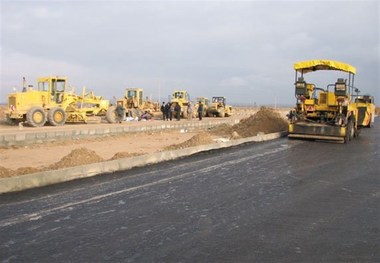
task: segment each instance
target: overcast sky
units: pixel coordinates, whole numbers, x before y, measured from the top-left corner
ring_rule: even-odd
[[[37,77],[51,75],[68,76],[70,84],[80,91],[83,86],[99,95],[110,99],[114,96],[122,97],[126,87],[142,87],[146,95],[165,102],[174,89],[188,89],[192,99],[199,96],[211,97],[218,95],[226,96],[228,101],[233,104],[239,103],[263,105],[278,104],[294,104],[294,62],[312,59],[330,59],[348,63],[356,67],[355,85],[364,93],[374,94],[378,106],[380,101],[379,1],[183,1],[33,1],[1,0],[1,85],[0,102],[6,102],[8,93],[14,88],[21,89],[22,77],[26,77],[28,84],[35,85]],[[332,76],[330,83],[335,82],[337,76]],[[314,82],[319,86],[330,84]]]

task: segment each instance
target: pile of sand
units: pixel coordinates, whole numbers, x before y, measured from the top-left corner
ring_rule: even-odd
[[[209,133],[205,132],[193,136],[193,137],[186,141],[182,143],[178,144],[171,145],[164,148],[165,151],[169,150],[173,150],[186,148],[195,146],[209,144],[213,142],[212,136]]]
[[[283,118],[279,112],[272,109],[263,107],[255,114],[247,118],[243,119],[237,124],[232,126],[232,130],[238,133],[242,137],[250,137],[255,136],[259,133],[263,133],[265,134],[284,131],[288,130],[288,124],[287,120]]]
[[[248,118],[242,119],[239,123],[232,126],[227,124],[223,124],[210,129],[210,133],[214,135],[226,137],[231,138],[250,137],[255,136],[259,133],[263,133],[265,134],[283,131],[287,130],[288,126],[287,120],[283,118],[279,112],[269,108],[262,107],[258,112]]]
[[[63,168],[89,164],[93,163],[102,162],[104,161],[104,159],[97,155],[96,152],[85,148],[77,148],[79,149],[74,149],[71,153],[65,156],[59,161],[47,167],[51,170]]]
[[[143,154],[141,153],[135,153],[123,152],[119,152],[115,154],[114,155],[110,160],[113,160],[132,157],[138,156]]]

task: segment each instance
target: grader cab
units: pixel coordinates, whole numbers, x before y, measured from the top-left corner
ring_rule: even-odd
[[[13,123],[24,122],[34,127],[39,127],[44,126],[46,122],[54,126],[64,125],[67,121],[72,123],[79,122],[87,123],[93,116],[104,116],[109,106],[109,101],[101,99],[103,97],[95,96],[92,92],[86,93],[84,88],[81,96],[75,95],[73,91],[68,91],[66,77],[42,77],[37,79],[37,90],[31,85],[26,86],[25,77],[22,92],[15,92],[8,95],[8,110],[6,114],[9,121]]]
[[[347,142],[359,135],[358,114],[358,110],[356,105],[352,100],[352,95],[354,91],[354,77],[356,70],[353,66],[341,62],[328,60],[314,60],[296,63],[294,67],[296,71],[295,91],[296,103],[296,107],[289,115],[289,129],[288,138],[295,138],[329,140]],[[343,78],[338,78],[336,82],[332,84],[328,84],[326,88],[321,88],[312,83],[308,83],[304,78],[304,74],[321,70],[333,70],[348,73],[348,80]]]

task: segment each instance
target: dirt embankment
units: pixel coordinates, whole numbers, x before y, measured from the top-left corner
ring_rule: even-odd
[[[238,124],[232,125],[227,125],[225,124],[214,127],[206,131],[200,131],[189,139],[179,143],[172,144],[168,146],[163,146],[159,151],[173,150],[213,143],[214,139],[222,137],[228,139],[234,139],[255,136],[259,133],[271,133],[287,130],[287,122],[283,116],[277,111],[267,108],[261,108],[259,111],[247,118],[241,120]],[[67,155],[60,159],[59,161],[47,166],[39,167],[23,167],[13,170],[0,166],[0,177],[7,177],[33,173],[41,171],[52,170],[106,161],[108,160],[98,155],[96,151],[87,149],[86,147],[80,147],[73,150]],[[130,157],[143,154],[144,153],[116,152],[110,160]],[[159,132],[154,136],[160,136]],[[140,142],[142,143],[149,144],[149,142]],[[49,147],[56,147],[53,145],[49,145]],[[108,140],[105,138],[101,140]]]

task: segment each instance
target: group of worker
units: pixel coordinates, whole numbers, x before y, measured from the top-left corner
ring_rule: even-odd
[[[174,103],[168,102],[167,103],[163,102],[161,106],[162,118],[165,122],[170,120],[171,122],[174,117],[177,121],[180,121],[181,116],[181,112],[182,110],[186,110],[187,121],[188,120],[192,121],[191,120],[193,115],[193,107],[189,101],[189,103],[186,108],[187,109],[181,109],[181,107],[178,103]],[[197,110],[199,120],[202,120],[203,114],[203,105],[200,101]]]

